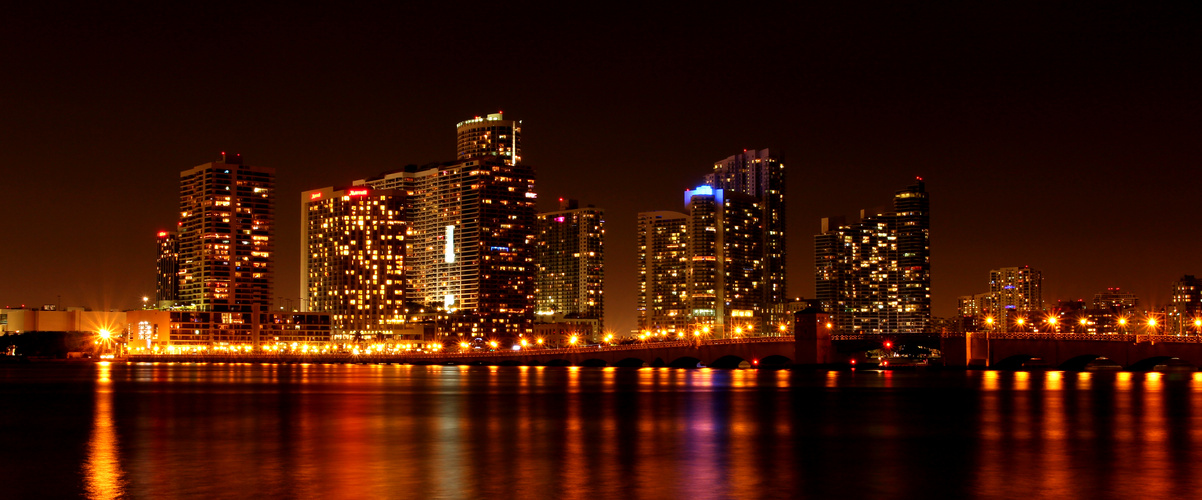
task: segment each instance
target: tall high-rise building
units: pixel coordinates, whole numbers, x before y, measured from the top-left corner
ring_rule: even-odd
[[[989,287],[991,300],[990,312],[996,324],[1009,328],[1019,318],[1027,318],[1044,310],[1042,298],[1042,272],[1026,266],[995,269],[990,271]],[[1023,321],[1029,321],[1037,318],[1032,318]]]
[[[404,267],[406,223],[404,216],[405,193],[394,190],[375,190],[365,187],[338,190],[328,187],[304,192],[301,196],[301,305],[303,310],[330,313],[333,340],[366,340],[387,338],[406,325]]]
[[[580,208],[575,200],[560,199],[559,211],[537,214],[538,237],[535,262],[538,270],[536,282],[536,314],[545,315],[563,314],[567,317],[603,319],[604,308],[603,291],[604,278],[603,259],[604,220],[602,210],[591,206]]]
[[[202,165],[180,172],[181,188],[179,242],[179,259],[180,275],[178,304],[213,311],[251,311],[254,306],[269,308],[273,303],[275,169],[243,165],[240,156],[229,158],[223,153],[223,160]]]
[[[453,316],[437,326],[440,334],[495,338],[516,337],[530,332],[534,310],[535,250],[535,177],[533,168],[499,158],[477,157],[471,160],[422,166],[411,166],[373,178],[354,181],[357,186],[404,191],[407,195],[405,219],[409,222],[409,233],[406,243],[406,294],[415,307],[427,311],[438,310]]]
[[[688,210],[687,293],[687,305],[695,326],[710,327],[714,335],[724,337],[751,334],[765,326],[761,322],[764,306],[762,290],[764,286],[761,215],[764,215],[758,198],[739,192],[702,186],[685,192],[685,204]]]
[[[638,263],[639,267],[638,324],[640,330],[658,330],[685,331],[689,328],[691,320],[687,300],[688,293],[689,217],[682,213],[669,211],[655,211],[638,213]]]
[[[716,189],[724,190],[728,193],[742,193],[759,199],[761,255],[756,260],[762,262],[761,271],[763,275],[759,280],[763,285],[759,289],[760,297],[755,300],[765,312],[774,311],[770,322],[775,325],[786,318],[784,304],[788,302],[786,268],[786,236],[785,167],[780,157],[767,149],[742,152],[715,163],[712,173],[707,176],[707,184]]]
[[[930,298],[929,199],[923,180],[919,179],[917,183],[895,193],[892,211],[861,212],[859,220],[848,224],[844,218],[823,218],[821,234],[815,236],[816,284],[818,298],[825,309],[830,312],[839,331],[846,333],[886,334],[930,331]]]
[[[520,142],[521,128],[521,120],[504,120],[502,112],[483,116],[457,123],[457,160],[464,160],[477,157],[495,157],[502,160],[507,164],[517,164],[521,162]]]
[[[178,300],[179,292],[179,240],[178,233],[171,231],[159,231],[157,235],[158,245],[158,255],[156,263],[156,290],[155,299],[158,307],[169,307]]]

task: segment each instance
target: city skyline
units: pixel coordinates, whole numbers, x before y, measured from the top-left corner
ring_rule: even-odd
[[[113,21],[105,31],[73,31],[71,22],[29,5],[5,36],[60,40],[9,54],[30,79],[4,83],[9,94],[21,96],[3,123],[10,163],[2,212],[28,235],[0,248],[2,305],[60,303],[106,309],[135,307],[154,290],[155,232],[174,229],[178,171],[215,159],[220,150],[242,152],[248,163],[275,169],[280,196],[365,178],[408,164],[451,159],[450,124],[498,111],[523,121],[522,161],[538,167],[541,212],[560,196],[585,200],[607,209],[607,324],[620,332],[634,325],[636,213],[677,206],[680,191],[702,184],[706,169],[738,148],[780,150],[789,169],[788,295],[814,298],[812,243],[821,218],[879,204],[880,194],[921,175],[937,195],[931,223],[932,306],[936,317],[954,315],[957,297],[978,292],[990,269],[1027,265],[1044,271],[1046,300],[1087,298],[1110,286],[1132,291],[1148,306],[1168,304],[1170,284],[1184,274],[1198,274],[1200,237],[1191,188],[1198,153],[1189,146],[1198,127],[1198,51],[1185,35],[1190,17],[1167,11],[970,8],[953,14],[896,8],[851,14],[797,7],[760,16],[766,28],[753,38],[707,42],[696,29],[723,17],[721,12],[699,10],[674,21],[662,32],[643,29],[676,13],[652,10],[643,22],[591,12],[560,28],[544,13],[520,21],[511,79],[488,87],[466,78],[459,56],[478,63],[470,45],[419,44],[421,50],[396,52],[396,60],[440,75],[435,84],[416,82],[375,62],[380,49],[341,59],[333,55],[378,42],[386,48],[434,39],[432,28],[408,24],[403,34],[361,30],[411,13],[391,10],[371,19],[351,10],[331,32],[307,41],[300,36],[325,13],[298,9],[271,24],[268,11],[245,6],[229,25],[220,7],[191,19],[167,7],[125,20],[108,10],[60,13],[67,20],[91,16]],[[288,202],[277,207],[276,293],[298,289],[299,208]],[[761,80],[713,81],[696,78],[740,65],[774,74]],[[250,24],[240,42],[199,43],[190,37],[202,28],[230,34]],[[337,63],[339,77],[306,78],[316,63]],[[243,76],[237,85],[210,86],[202,76],[215,73]],[[582,52],[584,62],[545,65],[572,51]],[[484,19],[468,18],[464,30],[487,25]]]

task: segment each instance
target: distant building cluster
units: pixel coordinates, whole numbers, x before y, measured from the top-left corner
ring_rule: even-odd
[[[1141,333],[1172,334],[1202,334],[1202,281],[1189,274],[1170,284],[1171,294],[1170,304],[1158,309],[1140,310],[1140,300],[1133,293],[1112,286],[1096,293],[1091,300],[1059,300],[1054,306],[1044,302],[1042,294],[1043,280],[1041,271],[1027,266],[992,269],[989,274],[989,292],[958,297],[958,319],[950,328],[957,331],[1030,332],[1098,334]]]
[[[0,310],[0,332],[124,330],[130,346],[146,350],[160,347],[241,349],[266,345],[397,343],[416,348],[425,345],[539,345],[552,336],[614,341],[605,328],[605,210],[562,197],[556,210],[538,213],[535,168],[522,162],[521,120],[508,120],[499,112],[457,123],[454,160],[396,168],[375,176],[300,192],[300,289],[294,293],[276,291],[276,170],[245,164],[237,154],[181,171],[177,227],[157,232],[156,291],[141,310],[104,313],[48,306]],[[1140,312],[1138,297],[1117,287],[1099,291],[1092,299],[1045,302],[1042,271],[1028,266],[992,268],[979,293],[958,297],[955,318],[931,317],[930,197],[922,178],[893,194],[891,207],[859,211],[858,217],[823,217],[820,234],[814,235],[816,299],[790,299],[787,294],[786,169],[778,150],[745,150],[713,163],[702,186],[683,190],[681,209],[640,212],[637,221],[637,335],[643,338],[677,338],[694,335],[718,338],[790,334],[797,311],[819,309],[828,314],[830,334],[885,335],[955,331],[1125,333],[1134,321],[1161,334],[1202,334],[1202,280],[1188,274],[1171,284],[1169,305]]]
[[[568,200],[556,212],[536,213],[535,169],[521,162],[521,123],[496,113],[458,123],[455,161],[405,166],[373,177],[301,192],[300,290],[295,299],[274,296],[275,170],[244,165],[240,157],[226,157],[181,173],[181,218],[177,231],[160,231],[156,310],[131,312],[152,326],[146,329],[154,340],[176,346],[327,342],[446,342],[497,340],[513,342],[549,330],[600,336],[604,309],[603,210]]]

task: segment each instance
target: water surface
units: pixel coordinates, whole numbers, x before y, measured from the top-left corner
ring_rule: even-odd
[[[0,425],[3,429],[0,474],[8,498],[87,496],[96,498],[239,497],[304,498],[402,497],[407,498],[839,498],[1193,497],[1202,486],[1202,376],[1151,373],[784,371],[648,368],[486,367],[368,365],[46,363],[0,366]]]

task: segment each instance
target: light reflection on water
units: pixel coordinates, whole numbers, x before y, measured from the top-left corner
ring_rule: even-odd
[[[777,371],[641,368],[482,367],[373,365],[99,364],[56,368],[0,368],[0,395],[8,400],[35,392],[49,369],[76,374],[88,390],[56,394],[56,398],[84,398],[90,408],[77,458],[61,458],[79,477],[79,494],[95,498],[228,497],[588,498],[743,497],[915,497],[1010,498],[1018,496],[1104,497],[1191,496],[1202,489],[1202,378],[1196,374],[1019,372]],[[39,440],[64,450],[75,449],[70,437],[36,424],[60,415],[50,407],[31,405],[22,412],[0,412],[0,425],[38,430],[9,440]],[[62,476],[47,464],[0,457],[0,480],[17,485]]]
[[[82,468],[86,482],[86,493],[89,498],[106,499],[120,498],[125,492],[126,481],[119,458],[119,449],[112,408],[111,369],[111,362],[96,362],[95,403],[91,438],[88,443],[88,456]]]

